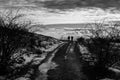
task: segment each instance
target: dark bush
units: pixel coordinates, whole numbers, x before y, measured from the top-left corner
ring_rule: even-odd
[[[90,33],[91,31],[92,35],[89,39],[85,40],[80,38],[78,40],[79,43],[84,42],[83,45],[85,44],[85,45],[88,49],[91,54],[96,56],[97,62],[93,67],[92,65],[92,70],[94,73],[95,74],[94,77],[99,77],[104,78],[105,76],[109,76],[109,78],[111,74],[109,74],[109,72],[108,68],[112,66],[112,65],[120,60],[120,53],[119,55],[120,50],[119,48],[120,42],[119,43],[120,39],[119,32],[120,34],[120,32],[114,25],[111,29],[111,25],[109,28],[104,28],[104,26],[102,25],[98,25],[100,24],[93,26],[96,28],[94,29],[91,28]],[[91,74],[91,68],[88,72],[90,71]],[[103,35],[106,33],[108,35]],[[91,67],[90,65],[89,67]]]
[[[29,35],[31,34],[30,33],[26,27],[29,25],[27,24],[22,24],[15,22],[21,17],[23,16],[21,15],[17,15],[11,18],[10,15],[8,16],[7,17],[2,15],[1,17],[0,15],[0,75],[7,75],[11,72],[8,72],[12,70],[9,69],[10,62],[9,64],[10,59],[14,52],[17,48],[29,46],[30,44],[27,43],[31,43],[30,40],[30,36],[33,36],[31,35],[33,34]]]

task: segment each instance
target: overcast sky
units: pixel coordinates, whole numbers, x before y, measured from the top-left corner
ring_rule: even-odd
[[[119,20],[120,18],[120,1],[118,0],[0,0],[0,9],[21,9],[20,12],[21,13],[26,14],[26,18],[28,18],[32,20],[34,22],[40,24],[62,24],[71,23],[69,24],[76,23],[82,23],[93,22],[101,20],[105,18],[106,18],[110,20]]]

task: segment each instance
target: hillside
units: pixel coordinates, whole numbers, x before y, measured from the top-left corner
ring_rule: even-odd
[[[27,74],[29,71],[29,70],[33,69],[33,67],[41,63],[41,61],[45,59],[47,55],[61,44],[61,42],[60,41],[56,39],[51,37],[38,34],[32,33],[26,30],[27,29],[18,28],[20,27],[14,28],[16,27],[12,28],[6,27],[1,26],[0,29],[1,30],[0,33],[1,34],[0,39],[0,44],[1,48],[0,49],[1,53],[0,58],[0,69],[1,71],[0,76],[0,80],[15,80],[20,77]]]

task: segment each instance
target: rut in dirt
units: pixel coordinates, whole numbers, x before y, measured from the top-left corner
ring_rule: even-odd
[[[65,45],[61,48],[59,49],[57,53],[56,53],[54,58],[51,60],[54,62],[58,65],[56,68],[48,71],[48,80],[88,80],[86,75],[84,74],[82,70],[84,69],[82,69],[83,67],[83,63],[81,62],[79,56],[80,58],[80,53],[78,49],[77,42],[71,42]]]

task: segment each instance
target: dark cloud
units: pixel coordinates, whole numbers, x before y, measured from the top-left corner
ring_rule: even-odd
[[[0,0],[0,3],[6,3],[10,1],[11,0]]]
[[[5,5],[10,2],[9,1],[9,0],[0,0],[0,7],[1,5]]]
[[[78,8],[81,7],[79,8],[86,7],[97,7],[105,9],[111,7],[113,7],[120,8],[120,0],[42,0],[44,1],[40,0],[37,0],[32,3],[34,3],[38,6],[42,4],[43,4],[44,7],[54,9],[62,9],[60,10],[71,9]]]
[[[36,8],[37,6],[38,5],[31,4],[30,0],[26,1],[28,0],[0,0],[0,8],[11,9],[18,9],[22,8],[20,9],[25,8],[31,8],[29,9],[33,8]]]
[[[38,8],[38,9],[42,7],[44,7],[50,9],[66,10],[71,9],[79,8],[92,7],[96,7],[104,9],[108,9],[110,7],[115,7],[114,10],[115,8],[118,9],[120,8],[120,0],[0,0],[0,6],[5,4],[5,7],[9,6],[14,7],[25,7],[23,6],[28,7]],[[9,5],[10,2],[14,3],[14,4]],[[21,4],[21,6],[16,6],[18,5],[17,4]],[[15,4],[16,4],[17,5],[13,5]],[[35,6],[32,6],[33,5]]]

